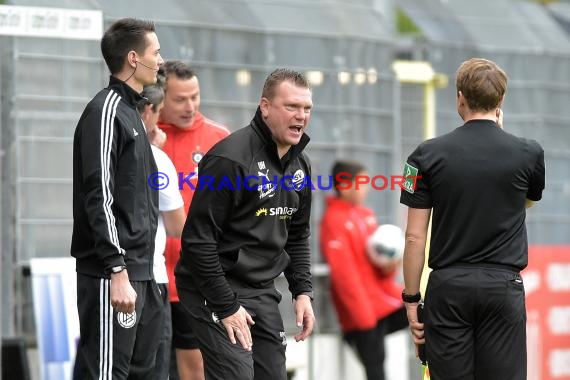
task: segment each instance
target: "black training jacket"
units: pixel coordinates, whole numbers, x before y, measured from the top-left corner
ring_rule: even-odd
[[[210,309],[222,319],[236,312],[240,306],[228,280],[247,287],[260,288],[271,286],[274,279],[284,272],[293,296],[312,291],[309,247],[311,199],[311,187],[302,185],[310,181],[310,164],[302,151],[309,141],[308,135],[303,135],[299,144],[292,147],[282,159],[278,158],[277,147],[258,110],[250,125],[235,132],[212,147],[199,163],[199,180],[195,191],[182,237],[182,249],[181,258],[175,270],[177,287],[199,292],[206,300]]]
[[[125,264],[131,281],[145,281],[153,278],[152,261],[158,214],[158,193],[147,185],[148,176],[157,170],[145,129],[135,104],[142,98],[133,88],[111,76],[108,87],[100,91],[87,105],[75,129],[73,152],[73,231],[71,247],[71,255],[77,259],[76,268],[78,273],[98,277],[108,277],[111,267]]]

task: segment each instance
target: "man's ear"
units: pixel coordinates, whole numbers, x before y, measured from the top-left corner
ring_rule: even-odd
[[[465,101],[465,98],[462,92],[460,91],[458,91],[457,94],[458,105],[464,105]]]
[[[260,107],[261,113],[263,118],[266,118],[268,115],[269,101],[267,98],[263,97],[260,100]]]
[[[498,105],[498,108],[502,108],[502,104],[503,104],[505,98],[505,94],[502,95],[504,96],[502,96]]]
[[[133,68],[135,68],[137,63],[137,53],[133,50],[131,50],[127,55],[127,64]]]

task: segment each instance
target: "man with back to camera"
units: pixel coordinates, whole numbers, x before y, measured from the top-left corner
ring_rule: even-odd
[[[420,144],[408,158],[404,173],[408,178],[401,193],[401,203],[409,206],[404,265],[405,290],[402,294],[415,344],[426,343],[426,354],[432,380],[476,379],[495,380],[526,380],[526,318],[524,286],[519,272],[527,266],[528,248],[525,221],[526,209],[541,199],[545,181],[544,151],[536,141],[516,137],[502,130],[502,105],[507,87],[507,77],[504,71],[493,62],[484,59],[474,58],[461,63],[456,78],[458,112],[465,124],[447,134]],[[419,290],[424,259],[428,225],[432,208],[433,216],[429,260],[428,265],[433,269],[427,285],[424,324],[418,323],[417,307],[421,297]]]
[[[101,41],[101,51],[111,74],[108,87],[100,91],[87,105],[75,129],[73,159],[73,228],[71,255],[76,258],[78,307],[80,335],[73,375],[75,380],[98,379],[151,379],[158,343],[162,316],[159,290],[153,278],[153,252],[158,213],[158,194],[147,186],[148,176],[157,170],[145,129],[136,107],[144,85],[155,83],[158,69],[163,62],[159,52],[160,47],[153,22],[127,18],[114,22],[105,33]]]
[[[282,296],[275,287],[274,279],[284,272],[294,299],[296,323],[300,330],[294,339],[303,340],[311,334],[315,320],[311,304],[312,290],[309,247],[311,195],[310,186],[303,186],[304,180],[310,177],[310,165],[303,151],[310,138],[305,134],[312,107],[312,97],[309,83],[302,73],[286,69],[277,69],[267,77],[257,111],[250,125],[237,131],[214,146],[200,162],[200,177],[183,232],[181,258],[175,270],[176,280],[181,302],[191,316],[190,320],[204,358],[205,372],[208,379],[225,379],[286,380],[285,356],[286,338],[282,319],[278,306]],[[201,186],[204,178],[213,179],[211,186]],[[284,177],[292,182],[282,187]]]
[[[199,111],[201,100],[199,82],[196,72],[186,63],[179,61],[167,61],[161,68],[160,72],[165,78],[165,97],[164,106],[160,113],[158,127],[166,133],[167,139],[162,148],[168,155],[174,164],[177,171],[187,178],[189,183],[181,182],[179,186],[183,197],[185,210],[189,208],[197,181],[198,164],[203,155],[216,143],[223,138],[229,135],[229,130],[224,126],[203,116]],[[169,290],[171,303],[173,336],[172,342],[176,355],[174,359],[180,380],[204,380],[204,374],[202,357],[193,331],[189,323],[187,314],[180,304],[174,278],[174,268],[179,259],[181,250],[180,239],[169,237],[167,241],[165,252],[167,271],[169,278]],[[173,180],[178,183],[178,176]]]

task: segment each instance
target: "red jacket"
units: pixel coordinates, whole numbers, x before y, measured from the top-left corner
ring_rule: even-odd
[[[167,135],[167,139],[163,149],[172,161],[178,173],[184,177],[193,172],[198,173],[198,163],[205,153],[216,143],[230,134],[229,130],[224,126],[216,122],[206,118],[199,111],[196,115],[192,124],[189,128],[184,129],[168,124],[158,122],[158,127],[162,129]],[[170,302],[178,302],[179,300],[174,277],[174,268],[179,260],[181,247],[180,238],[174,238],[168,237],[164,253],[169,281]],[[194,192],[189,184],[181,182],[181,192],[184,202],[186,212],[190,205]],[[190,181],[195,188],[197,181],[197,175],[190,177]]]
[[[363,206],[355,205],[336,197],[329,197],[327,201],[327,207],[321,222],[320,241],[321,251],[328,263],[330,270],[330,281],[333,300],[343,332],[358,330],[366,330],[374,327],[378,321],[403,306],[401,299],[401,294],[403,287],[394,280],[395,274],[385,275],[369,261],[366,251],[366,243],[369,236],[374,232],[378,225],[372,210]]]

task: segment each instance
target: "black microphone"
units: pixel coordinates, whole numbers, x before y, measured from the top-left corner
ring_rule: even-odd
[[[146,68],[147,68],[154,71],[158,71],[160,69],[156,69],[148,66],[141,62],[142,61],[135,60],[136,63],[139,63]]]

